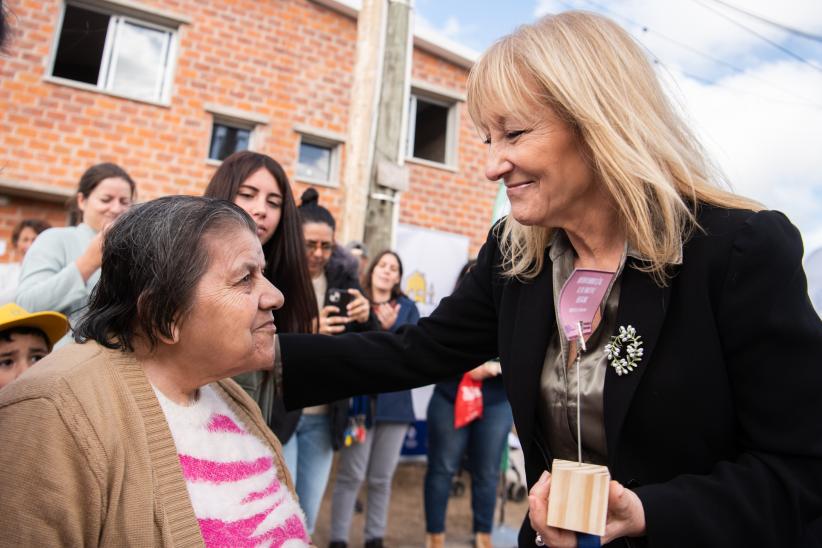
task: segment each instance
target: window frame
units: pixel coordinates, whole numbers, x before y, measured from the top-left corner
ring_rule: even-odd
[[[339,188],[341,179],[340,174],[342,147],[344,140],[342,136],[319,130],[299,126],[294,129],[299,136],[297,144],[297,152],[294,165],[294,179],[302,183],[321,185],[326,187]],[[329,178],[326,180],[318,178],[303,176],[299,174],[299,168],[300,148],[303,143],[330,149],[331,153],[329,172]]]
[[[435,92],[422,88],[418,85],[413,85],[409,95],[408,120],[406,138],[406,143],[404,148],[405,160],[434,167],[447,169],[453,171],[457,169],[458,157],[459,105],[460,101],[458,97]],[[419,100],[448,109],[446,124],[445,147],[445,162],[440,162],[414,156],[417,104]]]
[[[204,109],[211,117],[210,127],[207,142],[206,140],[205,160],[207,164],[217,166],[221,164],[222,160],[214,159],[210,158],[211,146],[215,124],[222,125],[239,129],[244,129],[250,131],[248,148],[246,150],[253,151],[257,149],[259,136],[260,126],[265,126],[269,124],[269,119],[255,113],[215,104],[207,103]]]
[[[245,150],[253,150],[254,139],[256,126],[253,122],[249,123],[238,123],[234,120],[230,119],[214,114],[212,118],[211,127],[207,143],[206,159],[208,163],[213,163],[217,165],[221,164],[223,160],[216,158],[210,156],[214,134],[215,125],[220,125],[226,127],[239,130],[249,131],[248,146]],[[233,152],[238,152],[241,150],[236,150]]]
[[[169,70],[171,63],[171,56],[173,52],[176,32],[174,30],[127,16],[117,15],[111,15],[104,51],[103,63],[105,71],[101,65],[101,73],[98,79],[98,86],[110,92],[127,95],[126,93],[112,89],[116,72],[122,42],[119,38],[125,24],[147,28],[168,34],[168,38],[165,42],[161,56],[166,66],[157,68],[157,73],[161,74],[159,81],[155,84],[154,95],[158,102],[167,102],[170,98],[169,90],[173,73]],[[109,53],[109,62],[105,63],[106,53]],[[100,86],[101,79],[105,83]],[[113,25],[114,33],[110,32]],[[150,100],[152,99],[139,98],[143,100]],[[110,48],[109,52],[105,51]]]
[[[125,3],[121,0],[66,0],[61,3],[61,7],[54,34],[44,81],[150,104],[169,107],[172,94],[174,77],[179,52],[180,26],[191,22],[186,18],[146,7],[139,6],[132,2]],[[109,19],[99,72],[96,85],[59,76],[53,74],[57,58],[57,53],[66,12],[69,7],[81,9],[107,15]],[[117,57],[120,45],[115,35],[119,35],[124,23],[147,28],[169,34],[164,46],[164,59],[165,67],[158,69],[161,73],[154,98],[141,97],[137,95],[111,89],[116,71]]]

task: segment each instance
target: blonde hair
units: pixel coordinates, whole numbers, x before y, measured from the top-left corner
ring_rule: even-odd
[[[668,282],[667,268],[680,258],[681,246],[696,226],[695,212],[700,203],[756,210],[763,209],[758,203],[717,187],[725,179],[709,161],[701,145],[668,101],[654,70],[638,44],[620,26],[605,17],[592,13],[576,11],[547,16],[532,24],[525,25],[493,44],[473,67],[468,78],[468,108],[475,125],[483,132],[510,115],[532,120],[535,106],[549,106],[577,135],[598,181],[612,200],[630,244],[648,261],[638,268],[651,274],[660,286]],[[499,229],[506,276],[531,280],[541,271],[551,230],[543,227],[522,225],[509,215]]]

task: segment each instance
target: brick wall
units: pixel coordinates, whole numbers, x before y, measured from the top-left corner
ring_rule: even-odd
[[[467,105],[461,101],[458,105],[459,119],[457,162],[457,171],[409,162],[410,172],[410,191],[403,195],[400,222],[416,225],[438,230],[463,234],[470,238],[470,254],[475,255],[487,236],[497,189],[496,184],[489,182],[484,175],[486,149],[469,118]],[[465,95],[467,70],[415,48],[413,59],[413,79]]]
[[[213,116],[205,110],[207,104],[247,111],[270,121],[255,131],[255,149],[273,156],[285,166],[298,197],[306,186],[294,180],[299,138],[293,127],[298,124],[341,134],[346,134],[356,41],[356,21],[307,0],[240,0],[216,2],[193,0],[139,0],[141,4],[183,14],[192,20],[180,27],[178,56],[169,106],[160,106],[44,81],[61,8],[61,0],[10,0],[14,33],[5,54],[0,58],[0,178],[20,183],[32,183],[72,192],[81,173],[94,162],[111,161],[122,165],[137,182],[139,201],[167,194],[201,194],[215,167],[206,161]],[[495,190],[482,178],[482,147],[461,104],[460,168],[457,173],[419,165],[411,165],[411,190],[402,197],[401,222],[469,235],[474,253],[486,232]],[[55,224],[65,224],[59,205],[14,198],[5,205],[0,201],[0,239],[10,239],[10,227],[25,216],[45,217]],[[464,91],[465,70],[417,50],[414,55],[414,77],[450,89]],[[342,189],[320,187],[321,202],[339,216],[342,200]],[[339,172],[344,169],[344,146]]]

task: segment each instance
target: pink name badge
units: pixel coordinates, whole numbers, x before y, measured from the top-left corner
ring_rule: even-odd
[[[569,341],[578,338],[578,323],[582,322],[583,336],[592,333],[592,322],[606,292],[611,280],[614,276],[614,272],[584,269],[575,269],[560,291],[559,315],[565,335]]]

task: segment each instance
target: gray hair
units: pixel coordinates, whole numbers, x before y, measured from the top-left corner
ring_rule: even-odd
[[[209,258],[206,236],[218,232],[232,230],[248,230],[255,234],[256,226],[248,214],[231,202],[211,198],[187,196],[167,196],[134,206],[114,223],[105,238],[100,279],[92,294],[87,311],[75,332],[77,342],[91,339],[106,347],[132,351],[135,335],[144,336],[153,349],[162,337],[171,338],[174,323],[182,320],[190,310],[196,285],[208,268]]]

